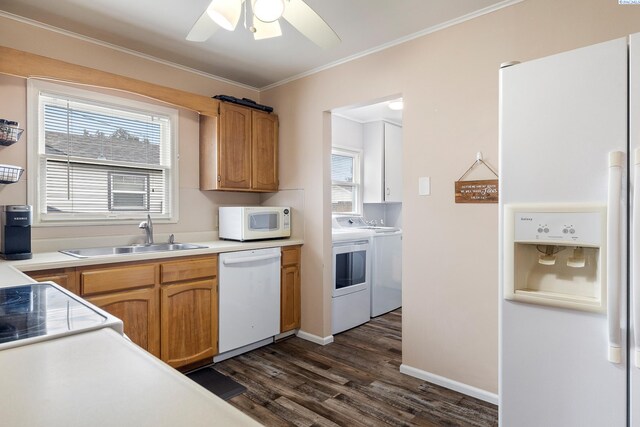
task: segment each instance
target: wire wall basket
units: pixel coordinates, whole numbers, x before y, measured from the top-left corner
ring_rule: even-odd
[[[16,127],[0,124],[0,145],[5,146],[9,146],[17,142],[20,138],[24,130]]]
[[[0,184],[10,184],[18,182],[24,170],[23,168],[18,166],[6,165],[0,164]]]

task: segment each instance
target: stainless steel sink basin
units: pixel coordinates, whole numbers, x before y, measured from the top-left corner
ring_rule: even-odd
[[[86,258],[126,254],[134,254],[156,252],[163,252],[184,250],[193,249],[208,248],[206,246],[184,243],[164,243],[162,244],[140,245],[134,245],[110,247],[84,248],[80,249],[62,250],[59,252],[79,258]]]

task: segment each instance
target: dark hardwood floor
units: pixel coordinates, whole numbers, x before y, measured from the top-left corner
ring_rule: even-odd
[[[493,405],[400,373],[401,355],[401,309],[372,320],[366,324],[335,336],[335,342],[326,346],[321,346],[293,337],[216,364],[214,368],[247,387],[247,392],[230,400],[231,404],[268,426],[497,426],[497,407]]]

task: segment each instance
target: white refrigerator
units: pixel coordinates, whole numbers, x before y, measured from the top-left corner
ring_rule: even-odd
[[[631,36],[535,60],[504,66],[500,71],[500,314],[499,403],[500,425],[507,427],[605,427],[640,426],[640,358],[636,358],[640,288],[640,197],[640,88],[640,33]]]

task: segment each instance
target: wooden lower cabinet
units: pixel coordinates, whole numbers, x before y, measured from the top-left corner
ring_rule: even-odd
[[[78,295],[80,294],[80,289],[79,282],[77,278],[77,273],[75,268],[69,268],[65,269],[44,270],[24,273],[33,279],[40,282],[47,281],[51,281]]]
[[[161,289],[161,359],[173,367],[185,366],[214,356],[217,352],[218,318],[217,279],[212,279],[165,285]]]
[[[300,260],[301,250],[300,246],[294,246],[290,247],[282,247],[281,285],[281,306],[280,333],[295,329],[301,327],[301,318],[300,314],[301,302],[300,293],[301,289],[300,276]]]
[[[62,269],[34,271],[26,273],[37,281],[53,281],[77,294],[123,321],[125,334],[136,344],[172,366],[177,368],[212,359],[217,352],[218,320],[217,273],[217,254],[204,256],[183,257],[153,261],[131,262]]]
[[[119,318],[123,321],[125,334],[136,344],[155,356],[160,358],[160,338],[158,322],[158,316],[159,308],[156,288],[149,288],[111,293],[85,298],[90,302]]]

